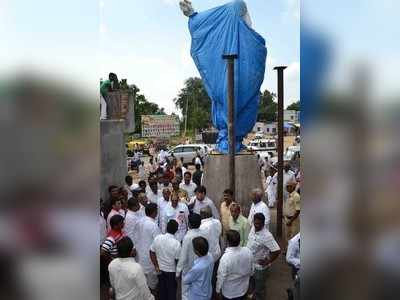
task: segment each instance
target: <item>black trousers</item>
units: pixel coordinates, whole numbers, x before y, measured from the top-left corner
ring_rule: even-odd
[[[161,271],[161,274],[158,275],[159,285],[158,284],[159,290],[159,299],[162,300],[176,300],[177,289],[176,274],[175,272],[167,272]]]
[[[244,300],[245,298],[245,296],[234,298],[227,298],[224,296],[223,295],[223,300]]]

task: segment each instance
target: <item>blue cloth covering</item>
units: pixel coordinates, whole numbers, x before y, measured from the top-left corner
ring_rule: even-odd
[[[242,149],[242,140],[252,129],[256,121],[260,94],[260,88],[264,79],[267,50],[265,46],[265,40],[251,28],[247,24],[241,17],[246,6],[244,2],[238,0],[200,13],[196,13],[189,18],[189,28],[192,38],[191,55],[200,73],[207,92],[212,101],[212,121],[214,126],[219,132],[217,143],[217,150],[223,153],[229,152],[227,114],[227,61],[222,58],[223,55],[239,55],[235,63],[235,114],[236,148],[237,153]]]

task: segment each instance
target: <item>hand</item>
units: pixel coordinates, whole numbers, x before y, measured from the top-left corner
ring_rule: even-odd
[[[259,261],[258,259],[258,264],[259,264],[264,267],[270,264],[270,261],[267,259],[260,259]]]
[[[159,273],[161,272],[158,265],[157,267],[156,265],[155,270],[158,274]]]

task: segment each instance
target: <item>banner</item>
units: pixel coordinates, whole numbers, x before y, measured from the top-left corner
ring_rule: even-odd
[[[142,133],[142,137],[169,137],[179,135],[180,127],[179,120],[177,116],[169,115],[142,115],[141,117]]]

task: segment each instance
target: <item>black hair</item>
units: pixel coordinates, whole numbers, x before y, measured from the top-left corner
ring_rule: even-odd
[[[189,174],[191,178],[192,176],[192,175],[190,171],[186,171],[184,174],[185,177],[188,173]]]
[[[157,208],[157,204],[153,203],[148,203],[150,204],[147,204],[145,208],[145,212],[146,216],[150,216],[154,213],[157,212],[158,206]]]
[[[192,241],[193,248],[202,256],[203,256],[207,255],[209,248],[208,240],[203,237],[200,236],[195,238]]]
[[[190,214],[188,218],[189,224],[191,229],[198,229],[200,227],[201,223],[201,216],[199,214],[193,213],[191,214]]]
[[[238,231],[234,230],[229,230],[226,232],[226,236],[228,244],[231,247],[236,247],[240,245],[240,235]]]
[[[203,193],[206,194],[206,187],[202,185],[198,186],[197,186],[195,190],[195,192]]]
[[[108,187],[108,191],[110,194],[112,190],[116,188],[117,188],[119,187],[115,185],[111,185]]]
[[[111,201],[111,206],[115,205],[116,203],[117,202],[122,200],[119,198],[112,198]]]
[[[133,180],[132,176],[128,175],[125,177],[125,183],[129,185],[132,185],[133,181]]]
[[[138,183],[139,186],[143,185],[146,186],[147,185],[145,180],[140,180]]]
[[[127,204],[128,208],[131,209],[139,204],[137,203],[139,202],[137,197],[132,197],[128,199]]]
[[[195,168],[196,166],[196,170],[200,170],[201,169],[201,165],[200,164],[196,164]]]
[[[225,189],[223,193],[226,194],[231,195],[229,196],[233,196],[233,191],[230,189]]]
[[[116,226],[117,226],[123,222],[124,221],[124,217],[118,214],[117,214],[113,216],[112,216],[110,220],[110,226],[112,229]]]
[[[127,236],[125,237],[124,237],[120,240],[117,243],[118,257],[123,258],[131,257],[131,254],[134,246],[132,240]]]
[[[176,220],[172,219],[167,223],[167,232],[173,235],[178,231],[178,226],[179,226]]]
[[[253,218],[261,221],[264,225],[265,222],[265,218],[264,214],[260,213],[256,213]]]

